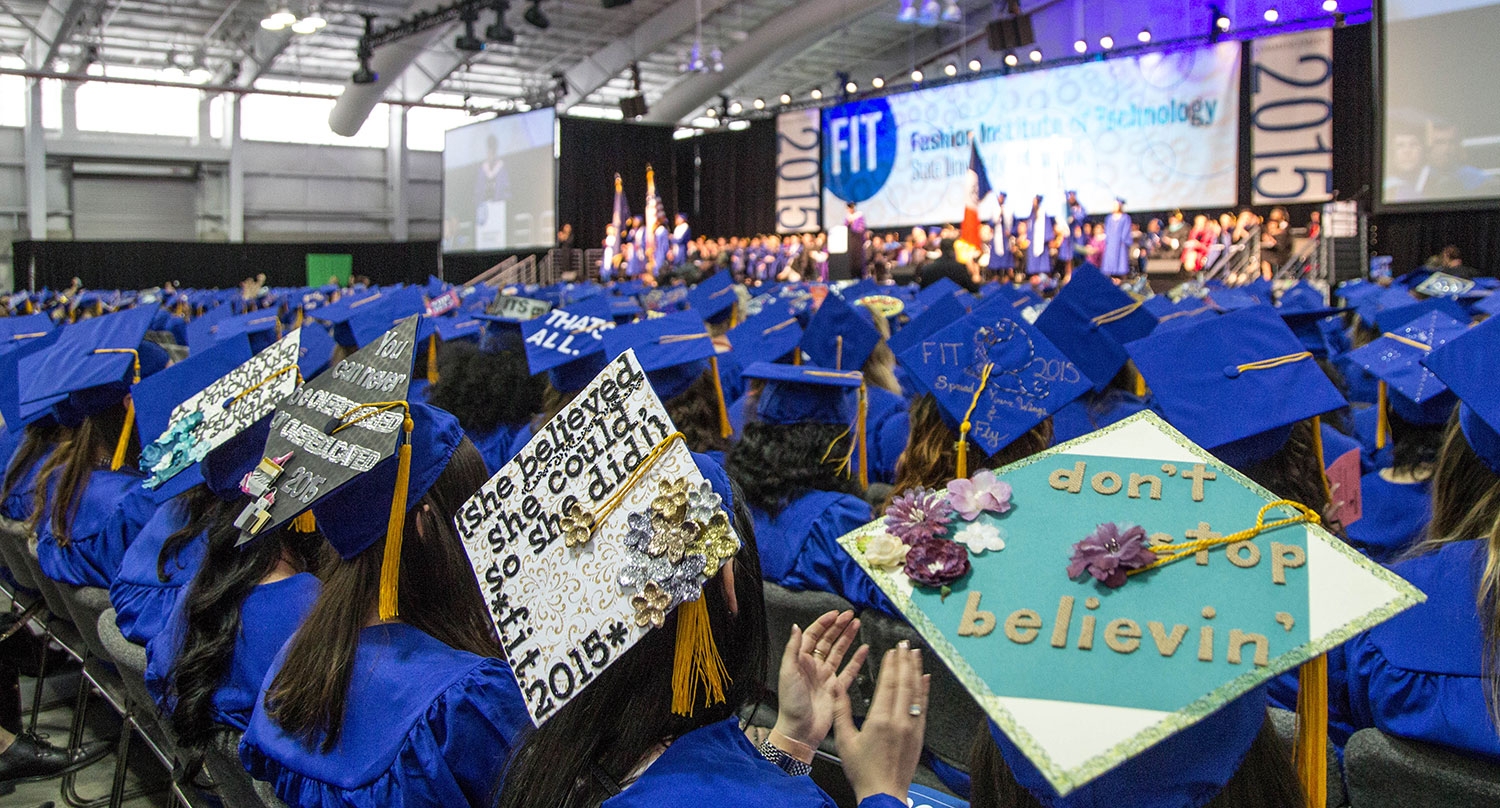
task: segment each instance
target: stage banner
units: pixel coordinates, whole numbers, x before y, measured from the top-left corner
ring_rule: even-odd
[[[1042,194],[1047,213],[1062,215],[1066,190],[1075,190],[1088,212],[1105,213],[1120,195],[1133,210],[1231,206],[1237,201],[1241,44],[1229,43],[1105,60],[956,83],[826,108],[823,118],[824,224],[842,223],[847,202],[854,202],[872,229],[959,222],[963,217],[971,141],[975,141],[994,189],[1008,194],[1007,208],[1018,217],[1028,214],[1032,195]],[[979,210],[982,217],[993,216],[993,199]]]
[[[796,233],[816,231],[820,225],[820,118],[818,109],[807,109],[780,113],[777,118],[777,139],[776,224],[778,233]]]
[[[1255,40],[1251,46],[1251,123],[1253,203],[1266,204],[1327,201],[1332,198],[1332,30],[1324,28]]]

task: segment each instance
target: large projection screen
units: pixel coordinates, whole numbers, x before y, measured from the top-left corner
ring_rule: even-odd
[[[555,237],[556,179],[554,141],[556,129],[555,110],[548,108],[488,120],[447,131],[443,156],[443,214],[442,249],[446,253],[553,247]]]
[[[1395,206],[1459,207],[1500,197],[1500,80],[1495,77],[1500,64],[1495,41],[1500,32],[1500,3],[1495,0],[1385,0],[1381,40],[1383,92],[1382,150],[1382,202]]]
[[[1241,45],[1235,41],[1211,46],[1139,55],[945,85],[831,107],[823,115],[825,225],[842,223],[846,202],[854,201],[872,227],[897,227],[957,221],[962,218],[971,135],[975,137],[993,187],[1007,194],[1009,210],[1023,216],[1035,194],[1043,194],[1048,210],[1060,211],[1066,190],[1076,190],[1087,210],[1104,211],[1122,196],[1131,210],[1160,210],[1182,207],[1229,207],[1237,201]]]

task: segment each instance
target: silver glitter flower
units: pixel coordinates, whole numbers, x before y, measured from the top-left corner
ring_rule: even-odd
[[[644,586],[648,582],[665,580],[672,575],[673,565],[664,558],[653,557],[638,551],[630,551],[627,556],[627,560],[617,580],[622,589],[632,589]]]
[[[688,493],[689,519],[700,522],[706,522],[722,509],[722,499],[713,489],[709,482],[705,481]]]
[[[629,514],[627,518],[628,531],[625,537],[626,546],[641,553],[645,553],[654,536],[653,520],[646,513],[636,512]]]
[[[680,563],[673,565],[665,579],[657,581],[658,586],[670,596],[674,606],[686,601],[696,601],[702,596],[703,576],[706,561],[702,555],[686,555]]]

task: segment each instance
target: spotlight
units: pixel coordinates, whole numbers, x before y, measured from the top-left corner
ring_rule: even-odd
[[[743,111],[743,107],[740,101],[734,101],[729,105],[728,109],[729,115],[739,116]]]
[[[271,15],[270,19],[277,23],[283,28],[289,26],[294,23],[297,19],[296,15],[283,5],[280,9]]]
[[[496,0],[491,6],[495,16],[495,22],[485,29],[485,37],[489,40],[501,44],[513,44],[516,39],[516,33],[505,21],[504,16],[510,6],[508,0]],[[639,86],[636,91],[639,93]]]
[[[309,35],[317,32],[318,27],[307,18],[302,18],[291,24],[290,28],[295,33],[301,35]]]
[[[1041,51],[1037,49],[1030,50],[1029,57],[1033,63],[1038,63],[1042,61],[1042,55]]]
[[[784,105],[791,104],[792,98],[789,94],[783,93],[779,98],[780,103]]]
[[[957,66],[952,63],[949,63],[944,66],[944,74],[950,77],[956,76],[957,72]]]
[[[971,59],[968,63],[968,67],[971,72],[978,72],[982,66],[981,61],[977,59]]]
[[[539,29],[546,30],[550,25],[550,20],[541,9],[540,4],[540,0],[533,0],[530,6],[523,15],[526,22]]]
[[[1337,11],[1338,7],[1337,0],[1325,0],[1322,4],[1322,8],[1325,12],[1329,12],[1331,13]]]
[[[315,9],[310,11],[309,16],[302,18],[316,29],[320,30],[327,26],[327,21],[319,11]]]
[[[454,44],[456,49],[465,52],[478,52],[484,50],[484,41],[478,38],[475,32],[475,27],[479,14],[478,9],[471,6],[463,9],[460,13],[459,17],[463,25],[463,32],[456,37]]]
[[[821,89],[815,88],[810,92],[810,97],[814,100],[821,100],[823,96]]]
[[[752,106],[757,110],[762,110],[766,107],[766,102],[761,98],[754,98]]]
[[[1113,48],[1115,43],[1112,36],[1106,35],[1099,40],[1099,43],[1102,49],[1109,50]]]
[[[941,14],[941,18],[944,22],[953,23],[958,23],[963,21],[963,13],[956,0],[947,0],[943,7]]]
[[[264,29],[270,31],[278,31],[283,29],[287,26],[273,16],[264,17],[260,22],[260,26]]]
[[[1229,17],[1221,15],[1216,19],[1215,24],[1220,31],[1228,31],[1230,28],[1232,23]]]
[[[1075,52],[1081,54],[1086,52],[1087,48],[1087,44],[1083,39],[1075,40],[1074,47]]]
[[[1008,67],[1016,67],[1020,59],[1013,53],[1009,53],[1004,57],[1004,62]]]
[[[717,109],[713,107],[709,107],[706,111],[707,116],[712,118],[716,118],[718,114]]]
[[[902,0],[901,8],[897,16],[898,21],[904,23],[912,23],[916,21],[918,14],[914,0]]]
[[[883,88],[885,83],[883,77],[877,76],[872,79],[872,85],[875,89],[879,89]]]
[[[844,86],[845,93],[852,94],[858,92],[858,87],[857,83],[853,81],[849,81]]]
[[[1152,35],[1149,29],[1143,29],[1138,33],[1137,38],[1140,43],[1148,43],[1152,40]]]
[[[710,51],[709,58],[713,72],[723,72],[724,68],[722,50],[716,46]]]
[[[189,81],[200,84],[205,83],[212,78],[212,73],[206,69],[201,67],[196,67],[189,71],[187,77]]]
[[[1273,8],[1269,8],[1264,13],[1264,19],[1270,23],[1275,23],[1279,18],[1279,13],[1277,9]]]
[[[911,80],[915,83],[920,83],[924,78],[923,72],[919,69],[914,69],[911,74]]]
[[[941,13],[941,8],[938,0],[924,0],[920,11],[918,23],[929,26],[936,25]]]

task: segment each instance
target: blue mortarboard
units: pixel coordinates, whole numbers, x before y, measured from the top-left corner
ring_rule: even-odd
[[[450,287],[447,283],[433,275],[429,275],[425,289],[427,297],[435,297],[441,295]]]
[[[867,296],[882,293],[882,288],[870,279],[864,278],[840,290],[839,294],[846,302],[853,303]]]
[[[1156,295],[1143,301],[1142,308],[1158,318],[1171,313],[1177,310],[1177,304],[1173,302],[1170,298],[1164,295]]]
[[[1074,270],[1070,280],[1037,319],[1036,326],[1056,346],[1073,361],[1099,391],[1106,387],[1128,359],[1124,344],[1148,335],[1156,325],[1156,318],[1141,308],[1141,304],[1119,289],[1097,268],[1086,264]]]
[[[611,316],[618,324],[630,323],[644,313],[644,310],[634,298],[609,298],[609,304]]]
[[[881,336],[869,319],[838,296],[830,294],[826,297],[809,324],[802,340],[802,349],[811,359],[813,364],[837,370],[859,370],[880,341]]]
[[[1415,288],[1434,274],[1434,270],[1424,267],[1420,267],[1401,275],[1393,280],[1393,286],[1402,286],[1408,288]]]
[[[791,307],[781,301],[773,301],[766,304],[760,311],[726,333],[735,357],[743,366],[759,362],[775,362],[796,350],[804,334]]]
[[[75,425],[85,417],[119,403],[137,376],[143,379],[166,365],[166,354],[160,347],[143,341],[154,314],[148,307],[110,313],[67,327],[50,347],[29,357],[42,363],[43,372],[36,378],[23,378],[21,404],[67,395],[67,402],[59,401],[55,406],[59,419]]]
[[[1152,391],[1167,420],[1189,438],[1240,470],[1269,457],[1282,447],[1293,423],[1347,406],[1345,400],[1278,314],[1269,306],[1255,306],[1207,320],[1187,328],[1162,331],[1127,345],[1129,354]]]
[[[1463,323],[1468,323],[1470,319],[1469,315],[1458,302],[1451,298],[1443,297],[1435,297],[1401,306],[1383,309],[1376,315],[1375,322],[1377,328],[1383,332],[1394,331],[1403,325],[1431,312],[1440,312]]]
[[[1500,475],[1500,385],[1495,384],[1495,377],[1500,368],[1495,358],[1500,356],[1500,319],[1492,318],[1471,328],[1425,356],[1422,361],[1426,368],[1437,376],[1459,399],[1459,419],[1460,427],[1469,445],[1493,473]]]
[[[131,391],[136,411],[136,425],[144,456],[151,456],[150,446],[167,431],[173,410],[189,398],[236,369],[253,355],[247,335],[242,333],[219,341],[134,386]],[[188,463],[154,491],[154,500],[163,502],[204,481],[195,464],[190,462],[185,448],[182,461]]]
[[[604,333],[605,359],[610,360],[633,348],[637,359],[659,397],[664,400],[672,398],[683,392],[709,368],[709,360],[716,355],[715,347],[704,326],[704,321],[692,312],[680,312],[618,327]]]
[[[232,503],[244,495],[239,484],[256,466],[261,459],[261,451],[269,436],[271,417],[267,415],[250,425],[208,453],[191,473],[198,478],[218,497]],[[184,472],[181,476],[188,476],[189,472]]]
[[[1471,312],[1476,316],[1494,317],[1500,313],[1500,294],[1491,294],[1474,302],[1471,306]]]
[[[409,286],[383,293],[381,297],[354,309],[344,326],[335,326],[334,337],[338,344],[348,347],[362,348],[380,337],[391,329],[396,322],[412,315],[425,313],[426,303],[420,287]],[[418,332],[419,341],[432,333],[432,325],[423,323]]]
[[[951,294],[938,297],[919,315],[914,318],[888,340],[888,347],[898,355],[930,336],[937,331],[965,317],[967,313],[959,299]]]
[[[945,422],[957,431],[967,416],[972,427],[968,435],[985,454],[993,455],[1089,389],[1089,381],[1068,357],[1033,326],[1003,304],[970,315],[939,330],[898,355],[898,360],[912,378],[936,398]]]
[[[192,350],[201,350],[212,346],[217,338],[218,327],[223,321],[231,319],[236,316],[229,306],[217,306],[205,311],[190,321],[186,327],[187,346]]]
[[[1434,425],[1446,422],[1455,403],[1455,398],[1441,380],[1422,365],[1422,360],[1432,351],[1464,333],[1468,326],[1440,312],[1429,312],[1349,353],[1349,359],[1365,369],[1379,380],[1391,408],[1402,419],[1412,423]],[[1383,448],[1386,425],[1382,417],[1377,433],[1377,448]]]
[[[1228,311],[1238,310],[1268,303],[1268,300],[1263,300],[1246,288],[1233,288],[1219,287],[1210,290],[1206,299],[1220,309]]]
[[[50,333],[55,329],[50,317],[42,313],[28,315],[22,315],[0,318],[0,344],[18,343],[38,339]]]
[[[604,351],[603,332],[615,327],[607,302],[602,299],[592,299],[564,308],[551,310],[547,314],[521,324],[528,363],[532,373],[540,373],[582,357]]]
[[[1158,316],[1158,321],[1154,333],[1164,330],[1170,330],[1188,327],[1200,321],[1204,318],[1213,318],[1222,312],[1209,301],[1195,298],[1186,298],[1173,305],[1172,311]]]
[[[43,370],[40,362],[33,363],[29,358],[54,344],[62,333],[62,329],[53,329],[48,319],[46,331],[17,331],[4,341],[0,341],[0,414],[8,431],[17,432],[25,425],[49,413],[51,404],[63,397],[59,395],[52,399],[43,399],[33,403],[28,416],[23,415],[21,403],[23,378],[36,378]],[[26,317],[0,318],[0,322],[10,319],[46,318],[46,315],[31,315]],[[22,375],[23,359],[26,360],[26,376]]]
[[[1376,327],[1377,317],[1380,312],[1387,309],[1403,308],[1418,302],[1405,287],[1393,286],[1388,288],[1380,288],[1377,292],[1361,294],[1354,304],[1360,319],[1371,327]]]
[[[483,333],[483,324],[481,320],[459,313],[453,313],[446,316],[433,318],[433,323],[437,336],[444,342],[449,342],[457,340],[471,340],[478,341]]]
[[[691,310],[706,322],[717,322],[730,311],[738,299],[732,274],[727,271],[719,271],[703,280],[688,292],[688,299]]]
[[[806,423],[848,425],[857,420],[858,388],[864,383],[860,371],[842,371],[810,365],[791,365],[766,362],[754,362],[741,373],[746,379],[759,379],[765,382],[757,402],[756,419],[766,423],[784,425]]]
[[[218,342],[230,337],[242,334],[248,337],[252,351],[260,351],[280,338],[281,324],[278,316],[274,309],[263,309],[223,319],[217,323],[212,333],[211,342]]]
[[[1377,284],[1361,279],[1355,279],[1341,284],[1336,288],[1335,296],[1344,300],[1350,305],[1357,305],[1365,300],[1381,293],[1384,289]]]
[[[1328,340],[1329,324],[1335,329],[1343,327],[1336,321],[1329,321],[1330,317],[1348,310],[1344,308],[1324,308],[1300,310],[1283,307],[1277,310],[1284,322],[1293,330],[1305,348],[1318,358],[1326,358],[1334,352]]]

